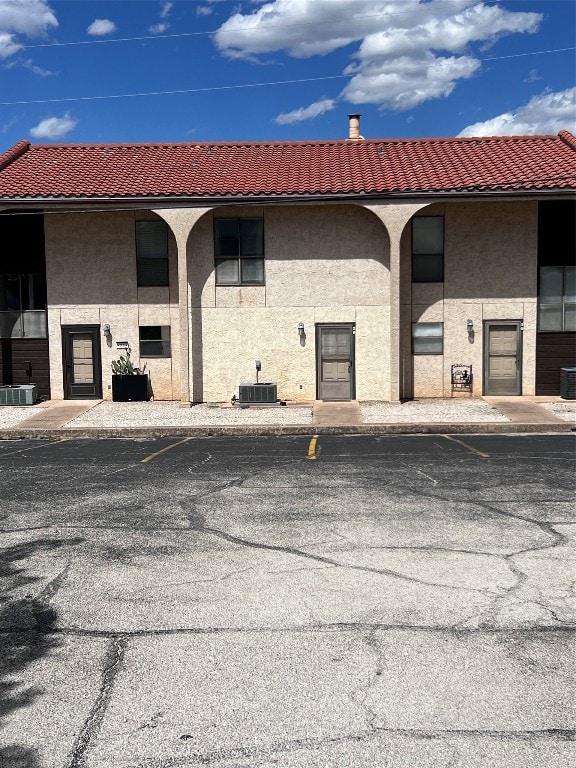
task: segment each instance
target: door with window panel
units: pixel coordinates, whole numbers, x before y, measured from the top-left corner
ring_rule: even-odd
[[[317,332],[317,398],[323,400],[352,400],[355,396],[354,363],[354,324],[320,324],[316,326]]]
[[[62,330],[64,377],[64,399],[96,399],[102,397],[102,378],[100,352],[100,326],[64,326]]]
[[[484,395],[503,395],[512,396],[521,394],[521,360],[522,338],[520,321],[496,321],[485,323],[484,334],[485,355],[484,364]]]

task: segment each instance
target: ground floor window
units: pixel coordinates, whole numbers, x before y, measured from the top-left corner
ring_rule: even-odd
[[[412,352],[416,355],[439,355],[443,354],[443,323],[439,322],[432,323],[422,322],[422,323],[412,323]]]
[[[139,331],[140,357],[171,357],[170,326],[140,326]]]

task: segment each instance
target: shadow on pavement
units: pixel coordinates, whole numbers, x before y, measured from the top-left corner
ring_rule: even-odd
[[[5,719],[17,709],[28,706],[44,691],[27,682],[24,670],[30,664],[46,655],[61,643],[54,631],[58,615],[48,602],[53,592],[48,586],[36,597],[33,593],[39,577],[31,575],[19,563],[32,557],[39,552],[51,551],[80,543],[83,539],[51,540],[38,539],[0,550],[0,584],[2,584],[0,598],[0,732]],[[41,768],[37,751],[27,746],[3,743],[0,747],[0,767],[5,768]]]

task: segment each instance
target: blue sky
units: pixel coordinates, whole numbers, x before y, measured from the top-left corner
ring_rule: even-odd
[[[408,138],[442,136],[555,133],[564,128],[576,133],[576,0],[243,0],[109,0],[0,0],[0,154],[23,138],[38,143],[229,141],[276,141],[347,138],[349,112],[362,114],[361,131],[366,138]]]

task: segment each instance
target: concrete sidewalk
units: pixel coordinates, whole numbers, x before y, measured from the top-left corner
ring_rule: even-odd
[[[34,406],[15,407],[10,406],[0,409],[0,439],[41,438],[47,439],[80,438],[239,435],[324,434],[385,434],[563,432],[576,431],[576,402],[556,398],[528,397],[486,397],[482,398],[409,401],[404,403],[316,402],[277,407],[237,409],[225,404],[204,405],[187,408],[177,403],[158,402],[138,403],[115,403],[97,400],[77,401],[50,401]],[[551,408],[557,408],[563,415],[553,412]]]

